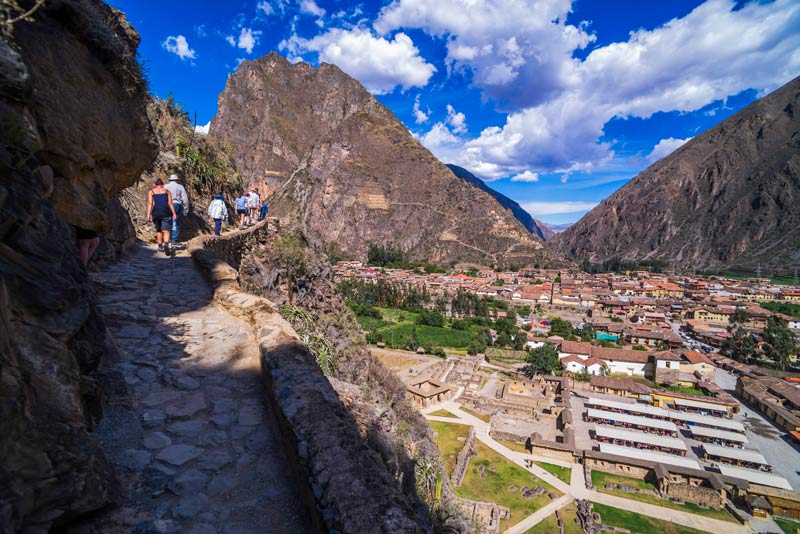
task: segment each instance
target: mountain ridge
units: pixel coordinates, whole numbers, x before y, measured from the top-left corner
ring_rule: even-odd
[[[247,185],[257,186],[270,200],[270,211],[286,224],[296,224],[311,241],[342,257],[364,258],[371,243],[393,243],[404,249],[411,258],[435,262],[478,261],[485,263],[533,263],[551,258],[541,242],[491,196],[460,179],[413,138],[405,126],[358,82],[333,65],[323,63],[316,69],[305,63],[293,64],[274,52],[257,60],[243,62],[230,77],[219,99],[219,111],[210,124],[210,132],[232,147],[233,162]]]
[[[800,236],[797,231],[800,220],[800,76],[694,138],[669,155],[650,166],[588,213],[568,230],[550,241],[555,250],[573,258],[598,263],[612,259],[665,261],[689,270],[752,270],[757,265],[785,271],[800,265]]]

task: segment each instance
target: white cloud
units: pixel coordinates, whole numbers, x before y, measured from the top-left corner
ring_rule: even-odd
[[[204,24],[200,24],[200,25],[194,27],[195,32],[198,37],[205,37],[208,35],[207,30]]]
[[[648,162],[653,163],[670,154],[687,142],[693,138],[691,137],[684,139],[678,139],[670,137],[661,140],[655,145],[652,151],[646,158]]]
[[[225,37],[226,40],[230,45],[235,47],[237,42],[235,37],[233,35],[229,35]]]
[[[421,110],[420,103],[420,96],[418,93],[415,98],[413,109],[413,113],[416,123],[420,124],[428,122],[430,110],[428,109],[427,113]]]
[[[210,121],[204,125],[197,125],[194,127],[194,131],[199,134],[203,135],[207,135],[209,133],[210,123],[212,121]]]
[[[591,210],[599,203],[597,202],[565,201],[563,202],[524,202],[520,203],[521,207],[533,216],[549,215],[571,213],[576,213]]]
[[[314,0],[301,0],[300,4],[300,8],[301,12],[321,18],[325,16],[326,10],[318,6]]]
[[[168,51],[177,55],[181,60],[192,59],[196,59],[196,54],[195,50],[191,49],[186,39],[183,35],[176,36],[168,36],[161,46]]]
[[[446,123],[451,127],[453,132],[457,134],[462,134],[467,132],[466,119],[464,113],[456,112],[452,105],[448,104],[447,107],[447,112]]]
[[[513,0],[395,0],[383,9],[374,27],[381,33],[401,28],[422,28],[426,33],[446,39],[448,66],[454,71],[464,73],[488,97],[510,111],[504,125],[485,128],[477,138],[465,142],[456,162],[473,170],[484,169],[483,176],[500,177],[530,169],[539,172],[587,172],[606,165],[614,156],[610,144],[598,142],[611,118],[648,117],[659,111],[690,112],[750,88],[769,92],[800,73],[800,3],[796,0],[776,0],[772,2],[748,2],[734,12],[735,0],[708,0],[680,19],[674,19],[657,28],[632,32],[627,40],[594,49],[583,61],[574,57],[574,51],[593,42],[584,26],[574,26],[563,23],[572,6],[570,0],[541,0],[534,9]]]
[[[257,11],[261,11],[263,14],[268,16],[274,13],[274,9],[271,4],[267,1],[257,2]]]
[[[257,44],[262,32],[243,27],[238,38],[237,47],[246,51],[247,54],[252,54],[254,46]]]
[[[355,28],[350,30],[332,29],[311,39],[305,39],[295,35],[279,44],[279,48],[288,50],[290,55],[297,56],[307,52],[318,52],[320,61],[335,64],[345,72],[357,79],[371,92],[375,94],[389,93],[399,86],[404,90],[413,87],[424,87],[437,68],[423,59],[410,38],[405,33],[397,33],[392,40],[374,36],[370,31],[362,28]]]
[[[522,173],[518,174],[511,177],[511,182],[538,182],[539,178],[538,174],[527,170]]]

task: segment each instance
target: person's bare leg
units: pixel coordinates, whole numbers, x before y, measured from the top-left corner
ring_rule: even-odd
[[[169,246],[170,244],[171,235],[171,231],[167,230],[161,232],[163,237],[162,238],[163,242],[165,246]]]
[[[90,259],[89,244],[89,240],[82,239],[78,241],[77,245],[79,252],[79,256],[84,266],[88,265],[89,257]]]
[[[156,235],[157,244],[161,245],[162,243],[162,232],[158,231]]]

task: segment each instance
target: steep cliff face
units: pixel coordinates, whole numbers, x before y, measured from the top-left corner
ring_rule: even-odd
[[[466,259],[488,262],[528,262],[546,255],[540,242],[490,195],[455,177],[452,172],[414,139],[405,127],[357,82],[332,65],[322,64],[317,70],[304,63],[292,64],[274,53],[255,61],[243,63],[229,78],[225,89],[219,98],[219,111],[209,130],[233,147],[235,164],[247,184],[257,186],[271,198],[271,214],[301,226],[306,236],[342,256],[364,258],[370,243],[395,243],[407,251],[410,257],[437,262]]]
[[[144,109],[146,91],[135,60],[138,37],[120,13],[95,0],[51,1],[36,13],[35,20],[17,23],[11,38],[0,38],[0,269],[0,497],[0,532],[43,532],[78,515],[98,509],[112,501],[116,489],[111,469],[88,433],[101,412],[103,388],[95,369],[114,350],[77,253],[71,224],[100,231],[109,229],[107,207],[111,198],[146,168],[155,156]]]
[[[454,164],[447,164],[447,166],[456,176],[491,195],[503,207],[510,211],[515,218],[531,233],[536,235],[541,239],[545,240],[552,236],[540,222],[536,220],[515,201],[491,188],[482,180],[467,170]]]
[[[783,273],[800,265],[800,142],[800,77],[688,142],[674,153],[654,164],[604,201],[563,234],[556,236],[553,241],[558,250],[578,258],[598,262],[612,258],[662,260],[692,269],[754,269],[757,263]]]

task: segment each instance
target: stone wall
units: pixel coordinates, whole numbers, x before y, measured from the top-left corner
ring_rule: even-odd
[[[155,159],[155,148],[145,112],[146,88],[135,59],[139,38],[122,14],[97,0],[48,0],[31,21],[17,22],[11,36],[0,37],[0,285],[0,532],[45,532],[113,502],[118,492],[112,470],[90,433],[100,416],[106,388],[97,368],[114,351],[85,270],[77,255],[73,225],[101,232],[109,231],[113,215],[106,209],[117,192],[131,183]],[[20,2],[27,9],[34,3]]]
[[[667,486],[667,497],[675,501],[693,503],[705,507],[719,509],[725,507],[725,500],[724,493],[709,487],[700,486],[689,484],[670,482]]]
[[[469,461],[473,453],[476,442],[475,428],[470,426],[470,428],[463,447],[459,452],[456,459],[456,463],[451,474],[451,481],[454,486],[458,486],[462,483],[468,467]]]
[[[233,314],[251,322],[262,356],[262,369],[268,401],[272,403],[282,423],[282,433],[288,450],[293,452],[301,478],[309,479],[309,497],[320,511],[320,521],[326,528],[346,532],[425,532],[429,528],[413,502],[403,493],[397,481],[389,475],[380,458],[370,450],[354,422],[353,415],[343,404],[332,384],[335,380],[325,377],[315,359],[290,325],[278,313],[270,301],[244,292],[237,283],[238,271],[220,257],[242,258],[240,248],[256,242],[264,242],[270,229],[268,223],[262,223],[232,237],[199,236],[187,244],[192,257],[208,276],[215,289],[214,299]]]

